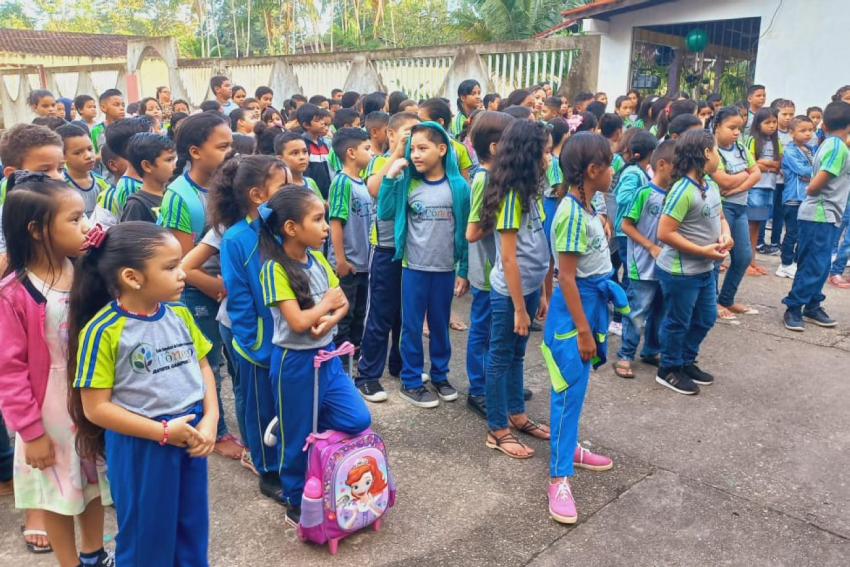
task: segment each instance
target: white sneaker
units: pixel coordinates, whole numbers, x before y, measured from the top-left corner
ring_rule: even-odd
[[[792,279],[794,279],[797,271],[797,267],[796,263],[793,263],[789,265],[784,265],[780,264],[775,273],[777,277]]]
[[[622,324],[618,322],[610,321],[608,329],[608,334],[614,334],[612,335],[622,336]]]

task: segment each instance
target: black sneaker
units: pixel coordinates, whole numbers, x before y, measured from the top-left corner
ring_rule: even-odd
[[[804,322],[801,314],[795,313],[787,310],[784,314],[784,324],[786,329],[799,332],[804,332]]]
[[[767,246],[767,254],[773,256],[778,255],[781,251],[781,246],[779,245],[774,244],[770,244],[768,245]]]
[[[422,408],[436,408],[439,404],[439,400],[428,389],[423,386],[409,388],[411,389],[401,388],[399,392],[400,397],[414,406]]]
[[[363,398],[370,402],[377,403],[386,401],[388,397],[386,392],[379,382],[375,381],[367,381],[358,386],[357,387]]]
[[[278,503],[285,506],[286,502],[282,494],[279,476],[275,473],[264,473],[260,475],[259,484],[260,493]]]
[[[695,383],[699,385],[710,385],[714,383],[714,377],[710,374],[702,370],[695,364],[685,365],[682,370],[684,374],[690,378]]]
[[[698,394],[700,390],[698,386],[683,372],[681,368],[671,368],[673,369],[660,368],[656,378],[656,382],[684,395],[693,395]]]
[[[760,254],[767,255],[770,253],[769,250],[769,245],[762,243],[763,244],[758,244],[756,247],[756,251]]]
[[[446,380],[438,383],[432,381],[432,385],[440,399],[447,402],[457,400],[458,396],[458,393],[454,387]]]
[[[95,563],[95,567],[115,567],[114,552],[103,550]]]
[[[811,322],[822,327],[834,327],[838,324],[837,321],[828,316],[822,307],[818,307],[817,309],[803,312],[802,317],[805,321]]]
[[[483,419],[487,419],[486,396],[482,395],[478,396],[468,395],[467,400],[467,407],[476,414]]]
[[[529,389],[524,387],[523,391],[523,395],[524,401],[528,401],[532,399],[533,395],[533,392]]]
[[[285,522],[291,526],[297,528],[300,521],[301,513],[301,507],[297,506],[287,505],[285,515]]]

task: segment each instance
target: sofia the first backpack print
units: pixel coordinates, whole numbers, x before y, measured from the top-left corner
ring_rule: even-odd
[[[394,504],[396,491],[388,466],[387,456],[383,439],[369,428],[354,436],[333,430],[317,433],[317,423],[314,419],[313,433],[308,436],[305,449],[309,448],[307,472],[301,507],[301,518],[297,529],[300,540],[323,544],[328,541],[331,555],[337,554],[338,541],[372,524],[377,532],[380,528],[382,517]],[[318,386],[318,369],[322,363],[336,356],[354,353],[350,343],[344,343],[333,352],[319,351],[314,361],[316,376],[315,386]],[[314,407],[314,417],[318,408]]]

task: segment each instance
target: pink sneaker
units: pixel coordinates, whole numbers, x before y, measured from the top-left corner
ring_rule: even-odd
[[[613,461],[608,457],[592,453],[591,451],[578,444],[575,450],[573,463],[575,467],[582,468],[593,471],[605,471],[613,468]]]
[[[551,517],[557,522],[567,524],[574,524],[577,520],[577,513],[570,485],[567,479],[565,478],[554,484],[550,482],[548,491],[549,501],[549,512]]]

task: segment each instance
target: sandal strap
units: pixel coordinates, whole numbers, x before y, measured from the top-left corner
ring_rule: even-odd
[[[542,431],[540,424],[532,419],[527,417],[527,421],[522,427],[518,428],[518,431],[524,433],[529,433],[529,434],[533,431],[538,430]]]
[[[494,438],[496,446],[500,446],[504,444],[516,444],[526,448],[526,445],[519,439],[518,439],[514,433],[510,431],[502,436],[496,436],[491,430],[490,435]]]

